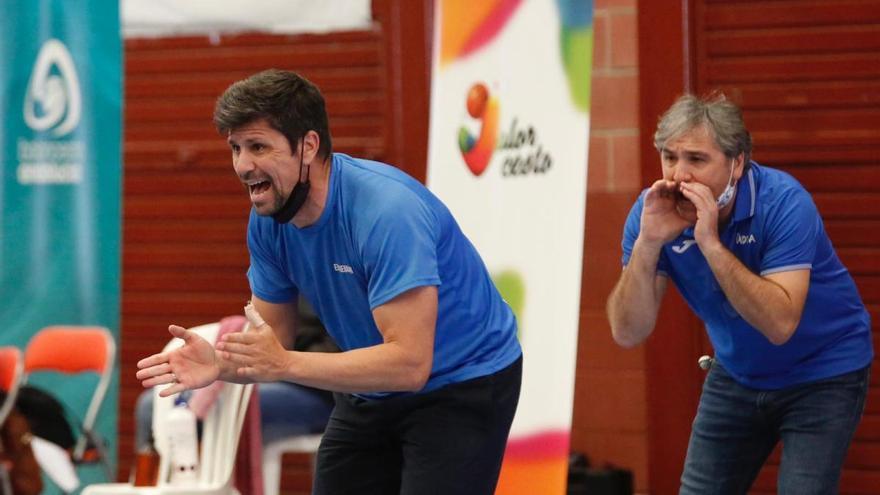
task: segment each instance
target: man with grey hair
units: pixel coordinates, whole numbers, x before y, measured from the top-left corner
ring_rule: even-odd
[[[707,376],[693,425],[681,485],[681,494],[746,494],[773,447],[781,440],[783,449],[778,481],[779,494],[836,494],[842,463],[863,410],[873,352],[870,319],[851,276],[836,255],[810,194],[791,175],[751,162],[751,140],[738,107],[718,94],[703,98],[687,95],[679,98],[660,119],[653,141],[660,154],[662,178],[640,194],[626,221],[622,243],[624,271],[608,299],[607,312],[615,341],[625,347],[635,346],[651,335],[668,280],[672,280],[695,313],[703,320],[716,356]]]

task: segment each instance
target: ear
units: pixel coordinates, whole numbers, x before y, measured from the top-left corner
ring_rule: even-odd
[[[734,166],[733,175],[734,179],[738,182],[744,173],[745,167],[744,157],[744,153],[740,153],[735,159],[734,157],[733,168]]]
[[[320,136],[314,131],[310,129],[303,138],[303,159],[306,164],[310,164],[313,163],[318,153],[320,146]]]

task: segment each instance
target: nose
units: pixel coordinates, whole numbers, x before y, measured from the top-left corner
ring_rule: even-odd
[[[240,150],[237,154],[233,154],[233,166],[235,171],[240,177],[245,178],[249,173],[255,169],[254,162],[251,156],[244,150]]]
[[[678,161],[672,169],[672,180],[677,183],[686,182],[690,182],[693,180],[693,176],[688,166],[681,161]]]

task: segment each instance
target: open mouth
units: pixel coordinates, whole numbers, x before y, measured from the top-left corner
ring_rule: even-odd
[[[251,196],[257,196],[263,193],[269,189],[271,185],[268,180],[263,180],[265,181],[261,181],[254,183],[248,184],[248,188]]]

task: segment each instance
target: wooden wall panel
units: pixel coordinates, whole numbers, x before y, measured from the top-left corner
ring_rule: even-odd
[[[698,0],[694,3],[693,38],[695,50],[694,71],[696,92],[720,89],[742,106],[747,124],[755,141],[754,160],[786,170],[800,180],[811,191],[838,253],[854,277],[876,325],[880,300],[880,181],[880,29],[880,0],[854,0],[827,2],[792,0],[783,2]],[[880,461],[875,443],[880,434],[880,392],[875,378],[869,393],[865,415],[844,468],[841,494],[874,494],[880,479]],[[754,493],[774,493],[778,458],[775,454],[755,485]]]
[[[880,159],[880,0],[778,0],[689,0],[639,3],[639,49],[654,56],[639,58],[642,133],[652,133],[658,117],[678,94],[688,91],[703,93],[721,89],[742,107],[755,143],[754,159],[792,173],[812,192],[835,246],[856,280],[876,328],[880,309]],[[692,369],[678,363],[695,359],[701,351],[691,335],[703,333],[699,320],[686,321],[687,308],[681,305],[669,311],[674,322],[659,321],[657,332],[667,335],[662,346],[649,344],[647,358],[651,493],[676,493],[683,449],[693,412],[682,407],[699,397],[699,380],[694,380]],[[873,445],[880,437],[880,399],[874,379],[865,414],[843,474],[842,493],[876,493],[880,464]],[[774,493],[778,454],[760,477],[753,493]],[[656,165],[649,140],[642,140],[642,178],[651,177]]]
[[[671,286],[661,308],[653,334],[646,344],[646,370],[647,392],[649,493],[662,495],[677,493],[688,442],[691,423],[695,413],[703,376],[695,363],[703,348],[702,330],[696,318],[672,285]],[[652,138],[658,118],[678,96],[691,88],[691,1],[643,1],[638,4],[639,76],[639,121],[641,138],[641,185],[646,188],[659,177],[659,165]]]
[[[875,24],[880,22],[880,13],[874,0],[796,1],[755,1],[705,0],[706,10],[703,18],[707,27],[717,30],[747,26],[751,28],[795,27],[817,27],[826,25],[837,26],[858,26],[862,24]]]

